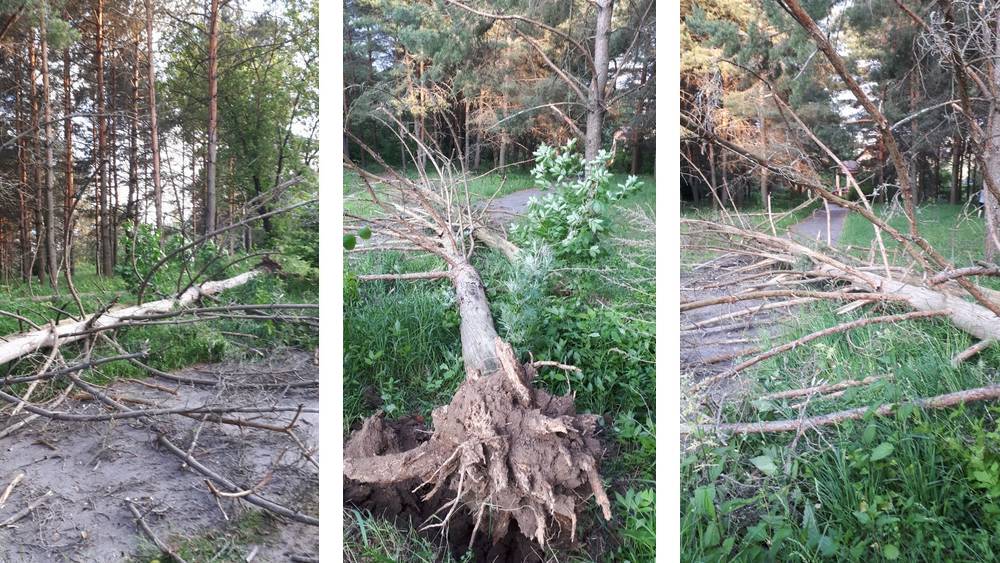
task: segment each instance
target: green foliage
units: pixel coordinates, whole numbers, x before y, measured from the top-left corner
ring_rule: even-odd
[[[656,535],[655,531],[656,513],[656,494],[654,488],[638,490],[628,489],[624,495],[615,492],[615,508],[623,514],[622,518],[623,522],[622,534],[625,545],[619,550],[617,560],[625,562],[642,562],[655,560],[656,554]]]
[[[602,238],[610,229],[610,205],[638,190],[639,184],[636,176],[630,176],[614,190],[610,187],[611,174],[605,166],[611,155],[602,150],[595,160],[587,163],[581,154],[575,152],[575,139],[560,148],[551,147],[543,144],[535,151],[536,165],[532,172],[537,184],[544,190],[552,192],[537,200],[529,201],[524,221],[514,226],[511,231],[518,240],[525,242],[534,240],[550,245],[558,257],[578,261],[591,260],[603,254]]]
[[[115,268],[115,272],[124,282],[129,291],[134,293],[160,260],[192,241],[178,233],[166,237],[161,246],[161,235],[151,224],[125,225],[119,239],[119,246],[124,255]],[[199,274],[201,280],[220,279],[226,275],[228,265],[234,258],[210,240],[178,253],[154,272],[146,292],[164,295],[176,295],[195,276]]]

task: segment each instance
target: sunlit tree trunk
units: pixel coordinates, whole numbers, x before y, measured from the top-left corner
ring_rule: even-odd
[[[216,167],[217,145],[218,107],[218,36],[219,14],[219,0],[211,0],[210,8],[208,48],[209,117],[208,124],[207,171],[203,233],[208,233],[215,230],[216,199]]]
[[[156,227],[159,232],[163,226],[162,191],[160,173],[160,163],[158,129],[155,75],[152,21],[153,23],[153,13],[152,0],[145,0],[147,63],[147,92],[150,117],[150,124],[151,144],[150,148],[152,161],[152,179],[154,190],[154,201],[156,220]]]
[[[42,2],[41,7],[40,47],[41,53],[41,71],[43,82],[42,94],[43,99],[45,162],[46,177],[44,195],[45,212],[44,216],[45,244],[45,255],[49,285],[55,290],[58,286],[57,279],[58,268],[57,263],[55,237],[55,211],[54,190],[55,170],[52,143],[53,136],[51,103],[50,98],[50,84],[48,68],[47,15],[47,2]]]

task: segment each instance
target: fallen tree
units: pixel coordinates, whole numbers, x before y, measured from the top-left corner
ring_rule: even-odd
[[[602,449],[595,436],[597,416],[575,414],[572,396],[556,397],[531,386],[536,366],[521,363],[511,346],[498,337],[481,276],[470,261],[477,241],[483,241],[482,211],[472,206],[463,175],[440,152],[413,135],[406,142],[417,144],[437,173],[436,178],[422,172],[416,181],[391,172],[380,177],[345,159],[345,165],[362,177],[372,201],[381,211],[374,217],[347,216],[355,229],[367,224],[380,235],[379,246],[390,250],[402,244],[441,259],[446,269],[391,276],[393,280],[422,279],[447,279],[454,291],[460,319],[459,331],[466,377],[449,404],[433,410],[433,432],[429,439],[413,449],[403,450],[391,425],[379,414],[369,418],[344,444],[344,475],[349,482],[385,487],[411,482],[428,489],[422,500],[445,499],[446,514],[437,526],[444,527],[461,506],[473,518],[473,540],[482,523],[489,522],[494,543],[508,534],[514,521],[521,532],[544,546],[559,529],[568,530],[572,539],[582,504],[593,495],[607,520],[611,518],[610,503],[597,471]],[[510,257],[517,249],[503,238],[493,245]],[[358,278],[379,284],[387,278],[377,275]],[[358,139],[354,139],[378,162],[379,156]]]
[[[873,123],[893,167],[907,227],[905,233],[874,213],[852,172],[805,124],[761,72],[743,68],[762,82],[779,115],[796,123],[828,159],[832,159],[859,197],[853,202],[819,182],[818,166],[803,158],[798,169],[776,163],[761,151],[750,150],[712,128],[712,113],[682,112],[681,123],[689,138],[710,144],[830,203],[843,206],[873,224],[876,238],[866,258],[828,245],[810,245],[779,234],[770,219],[770,231],[745,219],[735,208],[725,211],[718,221],[683,220],[683,224],[700,237],[691,248],[723,250],[729,262],[718,259],[710,261],[716,272],[729,279],[713,285],[717,288],[727,288],[734,293],[698,299],[681,305],[682,312],[719,305],[755,301],[743,310],[720,315],[710,320],[752,316],[761,311],[786,308],[817,300],[848,302],[837,311],[844,314],[868,305],[902,307],[910,312],[851,320],[766,349],[756,348],[719,358],[738,361],[692,383],[690,390],[702,392],[697,399],[707,398],[711,386],[731,379],[749,367],[829,335],[842,334],[878,322],[902,322],[931,317],[945,319],[953,328],[979,340],[953,357],[952,364],[957,366],[1000,340],[1000,293],[975,281],[977,276],[997,276],[995,264],[954,265],[921,234],[907,161],[890,123],[877,104],[850,73],[836,47],[796,0],[779,0],[778,4],[802,27]],[[799,420],[685,425],[685,434],[697,428],[743,433],[801,430],[858,418],[873,409],[880,415],[894,411],[894,405],[880,405],[814,417],[805,416],[805,402]],[[914,406],[942,408],[973,401],[998,399],[995,386],[957,391],[941,396],[910,401]],[[968,70],[955,44],[945,42],[953,55],[963,97],[967,97],[964,73]],[[894,240],[900,249],[893,264],[880,235],[884,234]],[[995,198],[996,178],[987,171],[986,190]],[[707,334],[704,321],[690,325],[691,333]],[[993,229],[987,220],[987,247]],[[981,161],[994,159],[993,155],[977,155]],[[995,93],[986,89],[980,95],[992,95],[995,106]],[[981,142],[981,147],[988,152],[993,144]],[[811,174],[801,171],[811,165]],[[812,152],[802,147],[802,155]]]
[[[241,286],[261,274],[262,270],[252,270],[225,280],[205,282],[199,286],[192,286],[180,295],[143,304],[97,312],[85,320],[76,320],[68,319],[58,324],[23,334],[10,336],[0,344],[0,364],[6,363],[42,349],[82,340],[96,332],[123,327],[134,322],[136,317],[169,312],[175,309],[189,306],[201,298],[216,295],[226,290]]]

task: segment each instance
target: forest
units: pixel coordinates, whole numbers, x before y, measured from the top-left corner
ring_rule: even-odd
[[[1000,113],[1000,2],[922,1],[694,0],[680,3],[680,178],[675,196],[681,200],[680,344],[681,436],[680,542],[683,561],[888,560],[996,560],[1000,455],[996,442],[1000,321]]]
[[[0,331],[0,559],[15,561],[318,561],[318,307],[319,260],[318,173],[318,3],[314,0],[0,0]]]
[[[656,554],[655,233],[656,4],[650,0],[540,2],[516,0],[345,0],[343,28],[343,238],[344,556],[347,561],[651,561]]]

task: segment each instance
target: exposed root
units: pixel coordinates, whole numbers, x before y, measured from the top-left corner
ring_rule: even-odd
[[[418,479],[418,490],[431,487],[422,497],[426,501],[447,490],[455,497],[437,511],[447,513],[434,527],[445,527],[460,504],[475,518],[475,529],[489,522],[494,543],[505,537],[513,520],[525,535],[544,546],[554,535],[552,523],[560,529],[568,529],[574,539],[580,501],[593,494],[606,519],[610,519],[610,503],[596,468],[602,452],[599,441],[594,436],[598,416],[576,414],[571,396],[557,397],[529,385],[533,370],[519,364],[510,346],[497,338],[496,353],[502,368],[482,377],[464,381],[449,405],[436,408],[432,414],[434,433],[425,443],[401,452],[395,446],[396,432],[385,424],[380,414],[370,418],[345,444],[345,477],[360,483],[392,484]],[[485,512],[494,517],[483,520]]]

